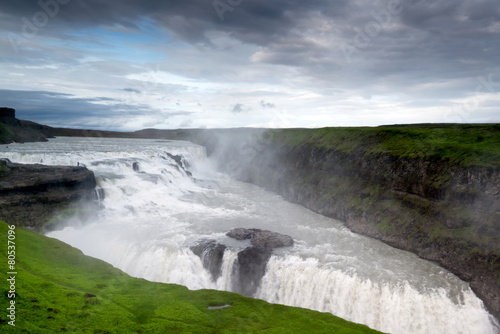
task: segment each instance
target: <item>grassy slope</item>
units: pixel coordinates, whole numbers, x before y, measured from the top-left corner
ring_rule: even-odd
[[[1,284],[3,294],[0,304],[0,333],[51,333],[55,332],[90,333],[252,333],[256,332],[275,333],[376,333],[365,326],[351,323],[330,314],[272,304],[263,301],[250,299],[233,293],[208,290],[190,291],[182,286],[149,282],[142,279],[133,278],[104,262],[84,255],[78,250],[58,241],[16,227],[16,328],[6,324],[6,309],[8,305],[8,286],[4,278]],[[5,277],[8,270],[6,257],[8,225],[0,221],[0,244],[2,248],[0,259],[0,272]],[[208,310],[208,306],[231,304],[233,306],[224,309]]]
[[[272,130],[268,135],[284,145],[292,147],[308,143],[347,153],[357,150],[362,150],[368,153],[388,153],[395,156],[404,157],[427,157],[441,159],[464,166],[477,166],[500,167],[500,124],[492,125],[485,124],[463,125],[456,125],[423,124],[419,125],[406,125],[373,127],[302,129]]]

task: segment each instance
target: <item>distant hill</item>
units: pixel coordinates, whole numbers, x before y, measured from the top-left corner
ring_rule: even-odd
[[[30,121],[18,120],[15,116],[15,109],[2,107],[0,109],[0,144],[8,144],[14,142],[21,142],[19,143],[30,142],[47,141],[47,138],[52,137],[50,127],[38,124]]]

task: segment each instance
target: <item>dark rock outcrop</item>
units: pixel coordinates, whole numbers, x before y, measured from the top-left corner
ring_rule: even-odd
[[[190,166],[189,166],[188,162],[179,155],[174,155],[170,153],[167,152],[167,156],[171,159],[175,161],[176,165],[172,165],[178,169],[176,170],[183,171],[187,176],[192,177],[192,173],[189,170]]]
[[[52,132],[52,128],[29,121],[19,120],[15,117],[15,110],[10,108],[0,108],[0,144],[8,144],[14,142],[22,143],[27,142],[47,141],[47,138],[53,138]]]
[[[290,236],[266,230],[256,229],[235,228],[228,232],[226,235],[237,240],[243,240],[250,239],[253,246],[260,248],[269,248],[269,249],[281,247],[286,247],[293,246],[293,240]]]
[[[0,120],[3,120],[4,118],[9,119],[15,118],[15,109],[4,107],[0,107]]]
[[[251,239],[252,246],[245,249],[237,253],[237,263],[232,274],[234,281],[234,291],[249,297],[253,296],[260,284],[262,278],[265,274],[267,263],[271,256],[274,248],[292,246],[294,240],[289,236],[270,231],[257,229],[234,228],[225,235],[240,241]],[[201,258],[204,267],[210,272],[214,281],[220,277],[224,253],[227,247],[211,239],[204,239],[199,241],[194,245],[190,247],[191,251]]]
[[[199,256],[202,261],[204,268],[208,270],[211,274],[214,281],[216,281],[220,276],[222,271],[221,267],[226,246],[216,242],[215,240],[208,239],[204,239],[199,241],[196,245],[190,247],[191,250],[195,255]]]
[[[228,232],[226,235],[237,240],[250,240],[252,247],[248,247],[238,253],[238,274],[237,291],[246,296],[253,296],[260,284],[261,280],[265,273],[267,263],[272,254],[274,248],[293,246],[293,239],[289,236],[266,230],[257,229],[235,228]]]
[[[5,159],[0,161],[0,218],[8,223],[40,231],[50,228],[50,220],[56,212],[67,209],[74,202],[83,199],[94,199],[96,183],[93,172],[83,167],[48,166],[42,165],[27,165],[12,163]]]
[[[238,253],[238,278],[236,291],[243,295],[251,297],[253,296],[260,284],[262,278],[265,274],[267,263],[272,253],[272,249],[268,248],[252,247],[248,247]]]

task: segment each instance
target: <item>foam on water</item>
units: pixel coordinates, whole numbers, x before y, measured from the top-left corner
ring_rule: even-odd
[[[49,165],[84,165],[94,171],[99,187],[105,190],[100,209],[92,218],[72,217],[66,221],[67,227],[49,234],[78,248],[87,254],[104,260],[132,275],[154,281],[181,284],[191,289],[209,288],[232,291],[238,250],[246,246],[224,235],[234,227],[260,228],[290,235],[295,239],[295,246],[276,250],[269,262],[262,283],[255,296],[270,302],[303,307],[331,313],[385,332],[400,333],[493,333],[497,330],[483,304],[472,292],[467,284],[438,266],[374,240],[351,233],[341,222],[321,216],[252,185],[235,181],[211,169],[203,147],[185,142],[126,139],[80,138],[57,138],[44,143],[0,145],[0,156],[21,163],[41,163]],[[198,256],[194,255],[188,247],[205,237],[230,246],[224,253],[221,276],[214,282]],[[174,160],[173,154],[182,157],[182,167]]]

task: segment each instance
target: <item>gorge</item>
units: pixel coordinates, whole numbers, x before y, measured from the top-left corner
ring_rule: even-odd
[[[311,212],[251,185],[234,181],[213,169],[213,164],[225,159],[212,150],[213,159],[206,159],[204,148],[193,144],[160,140],[88,138],[58,138],[47,143],[12,145],[1,153],[12,161],[53,165],[84,165],[92,170],[105,195],[101,202],[103,209],[90,219],[84,215],[75,215],[61,222],[63,228],[48,234],[83,250],[87,254],[103,259],[130,274],[150,280],[182,284],[192,289],[211,288],[240,292],[234,275],[239,252],[250,245],[250,240],[236,240],[225,235],[233,228],[239,227],[269,230],[291,236],[294,240],[293,247],[274,248],[267,264],[264,276],[253,296],[270,301],[330,312],[386,332],[450,332],[470,332],[495,333],[493,322],[466,284],[441,268],[408,253],[398,251],[379,242],[349,232],[342,223]],[[201,260],[190,248],[204,238],[225,245],[218,279],[214,279]],[[259,182],[248,164],[245,170],[234,164],[225,163],[225,168],[240,173],[239,177],[255,178],[252,182]],[[251,149],[239,145],[238,150],[257,163],[270,154],[259,151],[252,157]],[[233,160],[244,162],[242,154],[233,152]],[[281,169],[277,175],[286,175]]]

